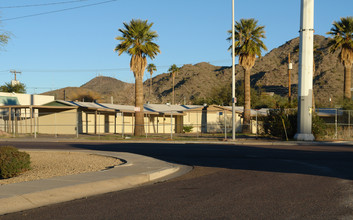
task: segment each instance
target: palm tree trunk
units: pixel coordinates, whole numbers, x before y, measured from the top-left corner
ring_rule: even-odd
[[[245,69],[244,82],[244,110],[243,129],[243,133],[250,133],[250,128],[251,110],[251,106],[250,81],[250,68],[246,68],[248,69]]]
[[[345,79],[344,84],[344,97],[348,99],[351,99],[351,69],[352,65],[351,64],[347,64],[345,65],[344,66],[344,81]]]
[[[150,80],[150,97],[151,99],[152,86],[152,72],[151,74],[150,77],[151,75]]]
[[[144,125],[144,116],[143,109],[144,111],[143,105],[144,101],[143,100],[143,87],[142,74],[135,74],[135,107],[137,107],[137,111],[135,113],[135,123],[134,136],[141,136],[145,134]]]

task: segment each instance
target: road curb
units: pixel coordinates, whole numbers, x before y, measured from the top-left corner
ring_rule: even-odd
[[[76,183],[72,185],[50,189],[38,190],[34,192],[14,195],[0,199],[0,215],[12,213],[40,207],[54,204],[64,202],[85,198],[96,195],[117,191],[123,190],[140,186],[144,184],[152,183],[161,178],[165,178],[170,175],[174,174],[180,170],[179,165],[162,162],[160,168],[155,168],[154,170],[138,172],[134,174],[128,175],[96,181]],[[135,161],[131,163],[127,163],[129,169],[136,166]],[[121,168],[125,169],[126,165],[122,165]],[[151,158],[143,157],[147,160],[151,160]],[[117,166],[115,169],[119,169],[121,167]],[[147,163],[142,159],[143,163]],[[141,155],[137,157],[142,158]],[[141,164],[137,166],[141,167]],[[100,172],[94,172],[98,174]],[[117,170],[113,172],[120,171]]]
[[[188,140],[184,141],[176,140],[163,141],[155,140],[97,140],[75,139],[65,139],[53,138],[43,139],[37,138],[39,139],[29,138],[4,138],[0,139],[3,143],[10,142],[42,142],[75,143],[126,143],[146,143],[169,144],[206,144],[229,145],[271,145],[275,146],[280,145],[331,145],[353,145],[353,141],[342,141],[338,140],[332,141],[291,141],[269,140],[263,140],[259,139],[257,140],[242,138],[237,138],[234,140],[229,139],[221,141],[216,141],[208,140],[210,141],[198,140],[191,140],[193,141]]]

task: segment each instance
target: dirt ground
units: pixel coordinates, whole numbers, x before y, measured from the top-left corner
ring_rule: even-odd
[[[57,176],[63,176],[96,171],[103,170],[110,167],[118,165],[122,163],[119,159],[103,156],[80,152],[54,151],[27,151],[28,154],[30,154],[31,162],[31,170],[27,171],[16,177],[11,178],[7,179],[0,179],[0,185],[36,180],[40,179],[44,179]]]

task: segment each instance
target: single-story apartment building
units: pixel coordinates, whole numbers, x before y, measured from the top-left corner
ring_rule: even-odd
[[[57,100],[53,100],[42,105],[8,105],[0,106],[3,113],[0,122],[0,129],[10,133],[25,133],[58,134],[101,134],[106,133],[123,134],[130,134],[134,132],[135,106],[105,103],[87,102],[80,102]],[[232,107],[228,107],[213,105],[209,106],[195,105],[145,104],[143,110],[145,117],[144,125],[146,133],[154,134],[173,133],[183,133],[184,126],[188,126],[192,127],[191,133],[208,133],[231,132]],[[236,132],[241,132],[242,117],[243,107],[236,107]],[[252,132],[256,132],[255,120],[252,121]],[[252,110],[252,118],[260,112]]]

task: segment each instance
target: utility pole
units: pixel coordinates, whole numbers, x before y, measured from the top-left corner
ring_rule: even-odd
[[[21,74],[22,72],[21,71],[11,70],[10,69],[10,73],[14,74],[14,80],[17,81],[16,74]]]
[[[291,75],[292,65],[291,60],[290,53],[288,53],[288,101],[291,105]]]
[[[16,74],[21,74],[21,71],[11,70],[10,69],[10,73],[14,74],[14,80],[11,80],[11,85],[14,86],[19,84],[19,80],[18,82],[17,79]]]
[[[234,8],[234,0],[232,0],[232,140],[235,140],[235,135],[236,131],[235,120],[235,82],[235,36],[234,31],[235,31]]]
[[[312,106],[313,84],[313,56],[314,34],[314,0],[301,0],[301,8],[300,31],[299,61],[299,69],[298,76],[299,74],[298,87],[298,121],[297,132],[294,138],[300,141],[312,141],[315,139],[312,133],[312,112],[313,114]]]

